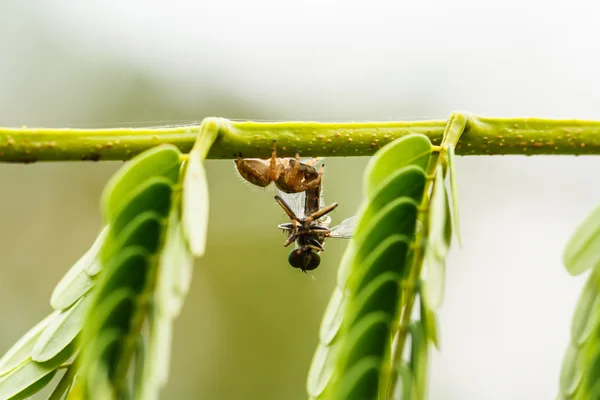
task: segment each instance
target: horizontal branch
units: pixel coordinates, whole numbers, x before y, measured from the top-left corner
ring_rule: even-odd
[[[390,141],[411,133],[420,133],[428,136],[434,144],[440,144],[447,120],[437,120],[397,122],[360,122],[338,123],[300,122],[240,122],[219,118],[207,118],[202,122],[218,132],[217,138],[208,155],[211,159],[231,159],[237,156],[268,158],[272,143],[276,138],[279,156],[293,156],[297,150],[303,156],[368,156]],[[193,145],[201,125],[187,125],[175,127],[92,129],[0,128],[0,162],[68,161],[79,160],[126,160],[143,151],[162,143],[170,143],[177,146],[184,152],[189,152]],[[600,155],[600,121],[556,120],[529,118],[486,118],[463,114],[467,120],[466,127],[456,147],[456,155]]]

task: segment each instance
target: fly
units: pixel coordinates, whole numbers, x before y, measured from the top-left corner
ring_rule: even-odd
[[[340,238],[351,239],[356,225],[356,217],[350,217],[337,226],[329,228],[331,218],[327,215],[337,207],[337,203],[324,207],[321,195],[321,184],[309,189],[304,192],[291,194],[280,191],[275,199],[291,220],[291,222],[277,225],[278,227],[288,233],[288,239],[283,243],[286,247],[295,241],[295,249],[289,253],[288,260],[291,266],[300,269],[304,272],[316,269],[320,263],[320,252],[324,251],[324,243],[326,238]]]

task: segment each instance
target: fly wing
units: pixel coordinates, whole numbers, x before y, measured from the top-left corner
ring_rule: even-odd
[[[276,190],[279,197],[281,197],[289,206],[294,213],[299,219],[304,218],[304,210],[305,196],[306,198],[305,192],[295,193],[286,193],[277,188]]]
[[[340,224],[332,228],[329,237],[339,238],[350,239],[352,238],[356,227],[357,221],[357,217],[353,216],[345,220]]]

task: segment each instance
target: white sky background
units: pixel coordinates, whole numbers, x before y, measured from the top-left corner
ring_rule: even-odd
[[[42,20],[71,42],[79,42],[80,57],[125,59],[173,85],[189,85],[210,79],[230,88],[241,101],[259,105],[284,119],[348,120],[403,119],[419,116],[444,117],[454,110],[466,110],[486,116],[525,116],[600,119],[600,5],[596,2],[503,1],[499,2],[465,1],[297,1],[168,1],[86,2],[64,1],[20,3],[17,7],[35,7],[31,21],[2,21],[0,33],[16,33]],[[434,355],[431,364],[430,399],[549,399],[555,397],[562,356],[568,342],[570,319],[583,279],[569,277],[561,265],[562,249],[574,227],[600,202],[600,159],[580,157],[485,157],[458,159],[464,249],[453,251],[448,268],[448,291],[441,317],[442,353]],[[1,73],[0,84],[16,89],[25,82],[12,79],[10,73]],[[3,66],[6,72],[20,61],[7,59]],[[0,97],[0,107],[16,100]],[[76,98],[78,88],[67,88],[69,94]]]

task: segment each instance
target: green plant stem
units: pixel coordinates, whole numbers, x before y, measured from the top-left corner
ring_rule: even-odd
[[[448,121],[437,120],[394,122],[360,122],[338,123],[298,122],[241,122],[218,118],[207,118],[202,123],[205,129],[215,132],[218,137],[206,157],[212,159],[231,159],[237,156],[266,158],[270,156],[272,141],[277,139],[279,156],[294,156],[296,151],[305,156],[368,156],[390,141],[410,133],[426,134],[434,144],[440,144]],[[189,125],[174,127],[91,129],[0,128],[0,161],[9,162],[64,161],[87,160],[126,160],[147,149],[162,143],[172,143],[186,153],[191,149],[202,125]],[[465,130],[456,147],[456,155],[573,155],[600,154],[600,121],[560,120],[529,118],[484,118],[465,113],[454,113],[467,119]]]

